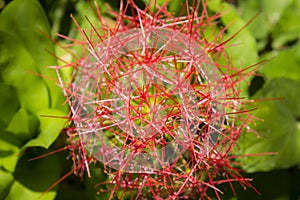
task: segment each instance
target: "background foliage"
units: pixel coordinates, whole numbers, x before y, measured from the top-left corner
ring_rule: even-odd
[[[42,155],[64,146],[66,141],[64,134],[60,134],[60,130],[65,126],[66,120],[48,116],[67,116],[68,108],[62,105],[64,98],[60,88],[55,84],[56,76],[55,71],[46,67],[61,64],[52,54],[72,60],[70,56],[60,49],[45,35],[53,35],[58,32],[73,37],[78,37],[76,29],[69,16],[72,12],[82,27],[88,27],[88,22],[83,19],[85,15],[96,25],[97,20],[90,10],[89,3],[82,1],[21,0],[7,1],[0,0],[0,135],[0,199],[37,199],[50,186],[62,176],[71,170],[72,162],[66,159],[67,153],[63,152],[33,161],[28,159]],[[237,196],[233,195],[229,188],[224,188],[224,199],[300,199],[300,173],[299,169],[300,159],[300,38],[300,0],[272,0],[247,0],[233,1],[209,0],[208,7],[211,13],[220,11],[224,14],[219,22],[224,26],[230,25],[225,34],[225,39],[233,35],[248,21],[260,11],[260,15],[228,44],[238,44],[226,49],[230,54],[234,65],[243,68],[254,64],[264,59],[269,60],[259,68],[257,76],[250,77],[247,84],[241,85],[243,97],[255,99],[278,98],[278,100],[264,101],[255,105],[259,108],[253,114],[262,120],[250,126],[259,134],[246,133],[240,138],[236,152],[244,154],[255,154],[265,152],[277,152],[277,156],[273,155],[246,157],[239,159],[245,172],[245,176],[254,178],[253,185],[263,194],[259,197],[254,191],[237,186]],[[82,181],[77,177],[73,175],[42,196],[41,199],[100,199],[105,197],[96,195],[94,189],[95,185],[106,178],[99,169],[102,166],[91,166],[93,176]],[[174,0],[169,5],[171,11],[177,14],[181,7],[181,0]],[[101,11],[106,11],[105,0],[98,1]],[[119,1],[109,1],[110,6],[117,9]],[[149,1],[138,0],[138,4],[142,7]],[[59,39],[60,44],[67,42]],[[66,78],[69,72],[65,72]]]

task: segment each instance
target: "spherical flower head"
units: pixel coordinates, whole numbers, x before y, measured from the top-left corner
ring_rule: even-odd
[[[207,191],[212,190],[218,198],[221,191],[217,186],[223,183],[237,181],[247,185],[249,180],[242,177],[232,165],[232,149],[246,123],[247,117],[240,116],[240,102],[235,84],[237,80],[225,73],[218,61],[219,56],[227,57],[225,51],[220,51],[217,56],[213,53],[219,46],[212,42],[208,42],[204,36],[205,31],[214,27],[214,21],[218,16],[208,16],[205,2],[197,1],[194,7],[187,7],[183,16],[175,17],[167,9],[167,3],[154,8],[149,6],[141,10],[132,0],[125,4],[121,1],[120,12],[110,12],[117,19],[113,27],[106,25],[98,9],[96,9],[101,26],[99,31],[92,23],[90,33],[78,27],[86,41],[80,43],[83,47],[82,57],[72,64],[74,68],[74,79],[72,84],[60,83],[69,101],[72,113],[72,120],[79,138],[79,161],[85,162],[88,171],[87,157],[92,157],[103,164],[113,184],[110,197],[113,198],[116,190],[126,191],[133,190],[132,195],[146,198],[152,195],[154,199],[199,198],[207,197]],[[202,5],[202,14],[197,12]],[[230,117],[234,112],[237,117]],[[226,69],[232,66],[222,66]],[[236,119],[242,121],[237,124]]]

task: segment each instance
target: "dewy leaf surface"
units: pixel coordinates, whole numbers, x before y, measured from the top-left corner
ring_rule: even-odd
[[[258,121],[256,126],[254,128],[260,136],[259,140],[256,135],[252,133],[244,134],[239,141],[239,149],[241,154],[258,154],[268,152],[277,152],[277,155],[257,156],[252,156],[243,158],[240,160],[245,170],[249,172],[266,171],[274,169],[285,168],[300,164],[300,123],[299,119],[300,113],[300,80],[293,80],[285,78],[279,78],[271,80],[262,90],[257,93],[256,98],[258,99],[275,98],[282,98],[279,100],[270,100],[259,103],[259,109],[253,114],[256,116],[264,120],[262,121]]]

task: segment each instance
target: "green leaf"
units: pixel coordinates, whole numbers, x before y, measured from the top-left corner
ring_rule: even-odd
[[[267,100],[259,104],[259,109],[253,114],[264,121],[258,121],[256,126],[253,127],[260,137],[258,137],[252,133],[246,133],[242,135],[239,141],[239,146],[240,154],[257,154],[269,152],[277,152],[279,155],[255,156],[245,157],[240,160],[244,169],[249,172],[263,171],[267,171],[272,169],[285,168],[300,164],[300,102],[300,80],[293,80],[284,78],[272,79],[262,90],[260,90],[256,95],[256,99],[275,98],[283,98],[280,100]]]
[[[12,35],[2,31],[0,31],[0,76],[3,81],[7,84],[14,86],[18,95],[21,105],[25,105],[28,110],[34,113],[39,110],[44,109],[49,107],[49,99],[47,87],[46,87],[41,78],[34,74],[37,71],[36,64],[31,56],[28,52],[22,45],[18,39]]]
[[[100,188],[95,188],[94,186],[98,184],[98,183],[102,181],[104,182],[107,177],[107,175],[102,171],[104,170],[103,167],[102,163],[96,162],[95,164],[91,164],[89,170],[90,168],[91,177],[86,177],[85,182],[86,187],[87,185],[87,190],[86,188],[87,193],[91,200],[92,199],[98,200],[105,199],[109,199],[110,192],[104,192],[103,193],[99,192]],[[102,189],[105,190],[107,190],[106,186],[104,185]]]
[[[50,155],[43,158],[38,159],[34,160],[29,160],[36,157],[42,155],[49,153],[51,151],[36,147],[35,148],[27,149],[21,157],[20,157],[14,172],[13,174],[15,179],[27,188],[33,191],[43,192],[56,182],[60,177],[61,168],[60,168],[58,156],[56,155]]]
[[[178,15],[182,9],[182,8],[186,2],[185,0],[173,0],[172,3],[169,3],[168,6],[170,12],[176,14],[174,15]],[[166,1],[158,1],[161,2],[160,4],[164,3]]]
[[[11,187],[14,181],[12,174],[8,172],[6,172],[2,170],[0,170],[0,199],[5,199],[8,194]]]
[[[240,0],[239,3],[239,12],[245,20],[250,20],[254,16],[260,11],[263,11],[248,27],[251,32],[260,42],[260,50],[267,44],[268,36],[273,30],[277,29],[276,25],[279,21],[282,15],[285,11],[288,6],[294,1],[292,0],[284,0],[286,1],[278,0],[273,0],[271,4],[269,0],[259,0],[261,1],[253,0]]]
[[[251,184],[262,194],[259,194],[250,188],[242,187],[240,183],[236,182],[229,185],[222,185],[218,187],[221,191],[224,191],[224,194],[220,196],[221,199],[230,200],[252,200],[256,199],[263,200],[284,200],[299,199],[300,191],[299,192],[300,176],[300,170],[293,168],[292,169],[276,170],[268,172],[264,172],[250,173],[247,174],[243,173],[243,177],[247,177],[252,179]],[[233,186],[235,193],[231,192],[231,186]]]
[[[22,106],[12,119],[6,130],[7,131],[13,133],[23,144],[29,140],[33,137],[38,133],[39,122],[36,116],[32,114],[28,113],[28,111],[23,107]]]
[[[61,170],[58,157],[57,155],[53,155],[43,158],[31,161],[30,159],[50,152],[42,148],[32,148],[25,151],[23,155],[19,158],[16,166],[13,173],[14,180],[9,173],[5,173],[0,170],[0,196],[6,196],[0,199],[13,199],[11,200],[20,199],[54,199],[56,192],[52,190],[44,194],[43,195],[44,191],[51,186],[60,178]],[[0,147],[4,147],[2,142]],[[17,158],[17,155],[13,155]],[[0,159],[1,162],[1,156]]]
[[[40,132],[37,137],[28,142],[23,148],[28,147],[37,146],[47,148],[50,146],[60,133],[64,126],[67,121],[65,117],[65,113],[59,110],[51,109],[45,109],[47,110],[42,110],[37,113],[40,123]]]
[[[229,54],[232,60],[234,66],[238,68],[243,68],[255,64],[258,60],[257,48],[255,39],[247,27],[246,27],[237,35],[228,42],[225,46],[235,45],[234,46],[225,48]],[[220,17],[222,21],[225,26],[228,26],[227,31],[224,38],[224,41],[232,36],[236,33],[241,30],[241,28],[245,25],[247,21],[244,21],[238,14],[234,6],[224,2],[220,5],[220,0],[211,0],[208,5],[214,12],[219,12],[223,10],[224,14]]]
[[[17,165],[13,174],[14,180],[10,179],[9,174],[3,177],[0,169],[0,190],[0,195],[2,195],[2,187],[5,192],[6,199],[43,199],[47,200],[54,199],[56,195],[56,192],[52,190],[46,193],[43,192],[60,178],[61,170],[59,163],[58,155],[53,155],[43,158],[31,161],[30,159],[50,152],[42,148],[32,148],[25,151],[18,161]]]
[[[278,48],[282,46],[288,42],[291,41],[298,39],[300,36],[300,22],[299,24],[300,18],[300,11],[299,13],[300,7],[300,1],[298,0],[294,0],[285,10],[276,26],[273,30],[272,34],[274,39],[273,44],[273,48]]]
[[[19,147],[13,144],[8,141],[3,140],[2,134],[3,135],[9,134],[11,133],[1,132],[0,145],[0,167],[10,172],[13,172],[15,168],[16,164],[18,160]]]
[[[156,7],[155,9],[154,3],[159,6],[161,6],[166,2],[163,0],[154,0],[156,1],[150,0],[142,0],[145,4],[146,6],[150,5],[151,7],[151,11],[155,11]],[[178,5],[180,1],[181,2],[183,0],[173,0],[172,3],[171,5],[170,3],[170,6],[169,11],[173,12],[177,12],[175,11],[179,12],[181,10],[178,10],[178,8],[182,8]]]
[[[78,1],[75,6],[77,11],[79,11],[74,17],[82,29],[89,35],[93,29],[90,23],[91,22],[94,27],[98,30],[98,34],[102,34],[101,28],[101,24],[97,16],[93,11],[90,4],[88,2],[82,1]],[[77,26],[73,23],[73,27],[71,31],[71,34],[77,34],[73,36],[75,37],[74,38],[81,40],[79,41],[84,41],[86,40],[85,36],[80,33]],[[99,1],[98,4],[100,11],[100,12],[104,12],[104,6],[105,8],[103,1]],[[105,23],[113,25],[116,22],[114,21],[107,17],[108,18],[103,17],[105,18]],[[78,46],[77,48],[76,45],[74,49],[75,49],[77,53],[81,53],[82,49],[79,49],[83,47],[82,46]],[[99,38],[97,37],[93,37],[94,41],[100,42]]]
[[[27,188],[20,183],[16,181],[13,184],[9,193],[5,200],[9,200],[24,199],[30,199],[35,200],[33,199],[46,200],[51,200],[55,199],[56,192],[55,191],[51,191],[45,194],[43,194],[40,192],[33,191]]]
[[[45,51],[45,49],[50,52],[54,53],[54,44],[46,35],[50,36],[50,28],[48,20],[41,6],[37,0],[15,0],[7,5],[0,15],[0,29],[15,35],[15,37],[18,37],[22,44],[30,54],[34,60],[37,64],[37,71],[33,71],[43,74],[43,79],[47,86],[49,90],[51,100],[50,103],[51,107],[56,108],[62,109],[62,105],[64,98],[61,89],[57,86],[53,80],[57,78],[54,70],[47,67],[57,65],[56,58]]]
[[[286,49],[278,52],[274,51],[264,56],[269,60],[263,67],[261,67],[260,72],[264,75],[269,79],[274,78],[284,77],[292,79],[299,79],[300,77],[300,43],[299,41],[296,45],[291,48]]]
[[[1,109],[0,116],[0,130],[2,129],[1,127],[6,128],[6,127],[19,108],[19,101],[16,92],[14,88],[4,83],[0,83],[0,111]]]
[[[231,63],[236,69],[241,70],[247,67],[258,63],[258,50],[255,38],[254,37],[247,27],[243,28],[246,25],[247,21],[244,21],[239,15],[235,7],[227,3],[220,0],[211,0],[208,2],[208,6],[212,11],[224,13],[221,17],[221,21],[226,28],[226,35],[225,33],[223,41],[225,41],[233,36],[234,36],[230,41],[223,45],[225,46],[224,50],[228,53]],[[241,87],[241,97],[248,97],[248,83],[251,81],[249,76],[245,81],[241,82],[240,89]],[[233,74],[237,72],[235,71],[231,72],[228,74]],[[239,33],[235,36],[233,35]]]

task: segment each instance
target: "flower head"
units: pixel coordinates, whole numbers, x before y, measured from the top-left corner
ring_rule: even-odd
[[[154,199],[201,198],[207,197],[207,191],[212,190],[217,197],[222,193],[218,186],[224,183],[238,182],[249,186],[249,180],[241,176],[233,166],[232,150],[250,115],[238,110],[242,108],[236,84],[243,79],[237,74],[226,74],[234,70],[229,61],[226,65],[218,63],[218,57],[227,57],[226,52],[218,47],[219,37],[213,34],[215,22],[219,15],[208,16],[205,2],[196,1],[193,7],[186,6],[179,18],[174,16],[167,10],[167,3],[154,8],[149,5],[142,10],[133,1],[129,0],[126,4],[121,1],[120,12],[110,11],[116,19],[114,27],[106,24],[98,9],[95,10],[99,18],[101,30],[92,23],[90,33],[77,26],[85,40],[78,43],[84,48],[80,59],[68,65],[74,67],[74,81],[70,84],[60,83],[69,101],[76,132],[79,138],[79,161],[84,161],[88,170],[87,156],[90,156],[103,163],[113,185],[110,198],[113,198],[116,190],[131,191],[130,195],[147,198],[152,195]],[[209,40],[205,36],[208,29],[212,33]],[[201,6],[202,13],[197,12]]]

